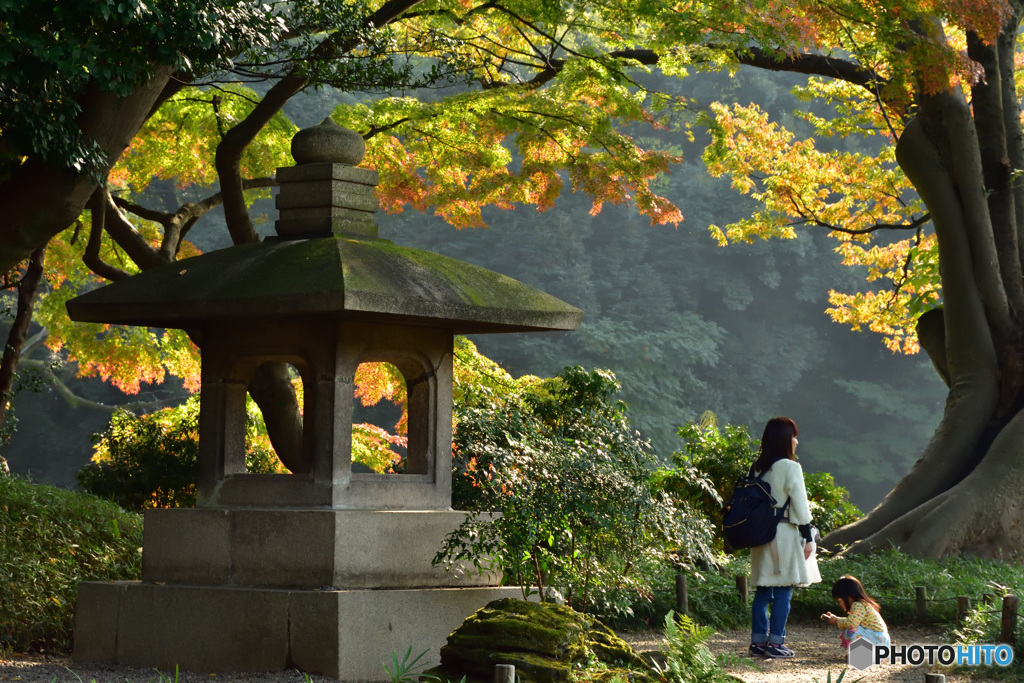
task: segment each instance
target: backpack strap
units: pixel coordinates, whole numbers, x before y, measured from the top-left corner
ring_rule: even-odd
[[[775,508],[775,515],[777,520],[780,521],[786,516],[790,502],[790,498],[788,497],[782,508]],[[748,477],[752,477],[762,481],[766,472],[758,473],[755,474],[753,465],[752,463],[748,472]],[[773,503],[775,499],[774,495],[772,495]]]
[[[792,498],[788,497],[782,508],[776,508],[776,518],[779,522],[786,516],[791,499]],[[753,462],[748,471],[748,477],[753,477],[763,481],[763,478],[766,472],[758,473],[755,474]],[[774,495],[772,497],[774,501]]]
[[[776,515],[778,520],[781,521],[786,516],[791,499],[790,497],[787,497],[787,500],[781,508],[776,508]]]

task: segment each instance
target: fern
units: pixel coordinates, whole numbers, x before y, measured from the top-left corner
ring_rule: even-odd
[[[714,633],[713,629],[699,625],[686,615],[676,615],[670,611],[665,617],[665,633],[666,641],[662,651],[665,656],[665,663],[654,666],[659,675],[669,683],[723,683],[734,680],[722,667],[723,662],[716,659],[708,647],[707,642]],[[726,657],[730,665],[747,663],[734,655]]]

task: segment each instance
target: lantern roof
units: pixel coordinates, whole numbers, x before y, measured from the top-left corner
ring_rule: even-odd
[[[323,317],[432,325],[460,333],[575,330],[582,320],[582,311],[550,295],[493,271],[428,251],[400,246],[377,237],[375,188],[379,179],[377,171],[358,167],[366,150],[361,136],[328,120],[295,134],[291,147],[296,166],[278,169],[277,235],[258,243],[236,245],[152,269],[81,295],[65,304],[72,320],[158,327],[200,328],[208,321],[218,321]]]
[[[449,328],[456,333],[505,332],[577,329],[583,311],[539,290],[496,272],[442,255],[370,237],[333,235],[300,239],[269,238],[263,242],[233,246],[152,269],[79,296],[66,304],[70,317],[79,321],[180,328],[199,326],[210,319],[223,321],[299,317],[331,317],[424,324]]]

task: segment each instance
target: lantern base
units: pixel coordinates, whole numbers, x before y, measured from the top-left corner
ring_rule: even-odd
[[[414,655],[427,651],[420,663],[436,665],[445,640],[468,616],[494,599],[521,596],[518,588],[438,588],[375,590],[301,590],[156,584],[143,582],[84,582],[79,586],[73,656],[75,661],[214,673],[298,670],[332,677],[342,681],[388,681],[383,665],[392,661],[393,652],[401,659],[410,646]]]

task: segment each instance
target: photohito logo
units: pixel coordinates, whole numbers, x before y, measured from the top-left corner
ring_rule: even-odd
[[[891,645],[875,645],[863,639],[857,639],[849,646],[848,665],[858,670],[864,670],[875,664],[909,664],[915,666],[940,664],[944,666],[1009,666],[1014,658],[1013,648],[1007,644],[993,645],[980,644],[972,645],[929,644]]]

